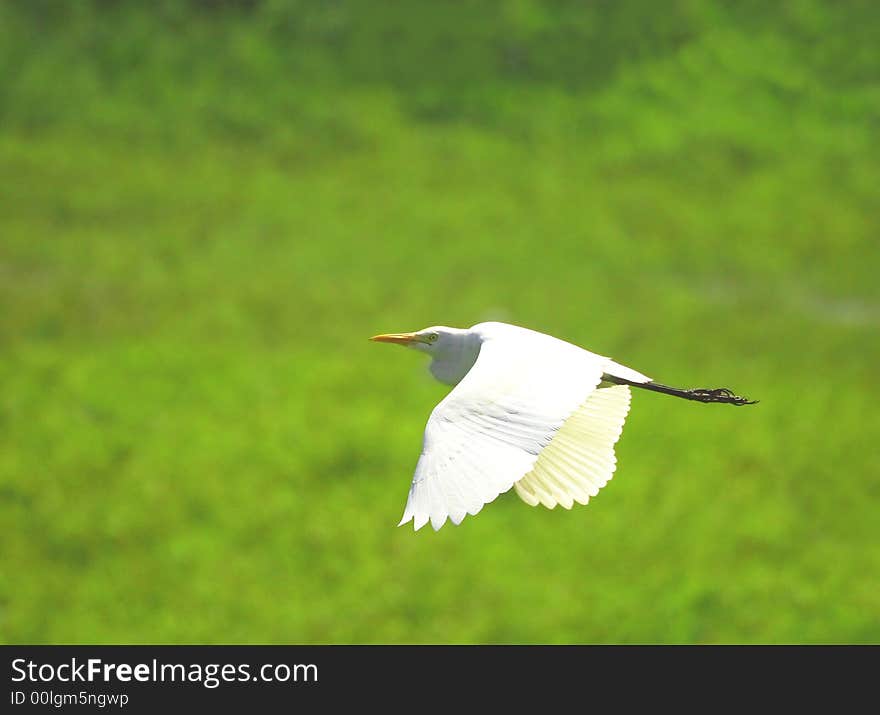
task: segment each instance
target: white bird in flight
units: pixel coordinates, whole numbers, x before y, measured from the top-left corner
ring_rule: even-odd
[[[679,389],[661,385],[637,371],[559,339],[529,329],[498,322],[483,322],[465,330],[436,325],[417,332],[376,335],[371,340],[404,345],[431,355],[430,370],[437,380],[456,387],[434,408],[425,429],[422,447],[400,526],[412,520],[417,531],[429,521],[436,531],[449,519],[457,526],[467,514],[476,515],[482,507],[513,487],[522,500],[533,506],[571,508],[575,502],[585,504],[610,480],[617,465],[614,450],[630,407],[632,386],[697,401],[740,405],[753,403],[727,389]]]

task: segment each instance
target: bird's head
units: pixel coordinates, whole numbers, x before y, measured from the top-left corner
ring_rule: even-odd
[[[452,347],[454,343],[461,339],[459,334],[466,332],[457,329],[440,326],[433,326],[416,332],[384,334],[373,336],[370,340],[403,345],[433,355],[437,355]]]
[[[374,341],[397,344],[418,350],[433,356],[431,370],[437,379],[448,384],[456,384],[473,365],[479,352],[480,344],[479,338],[470,330],[453,328],[444,326],[434,326],[415,332],[382,334],[369,338]]]

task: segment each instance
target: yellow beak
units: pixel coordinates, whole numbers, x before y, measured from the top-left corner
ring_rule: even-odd
[[[377,335],[370,338],[373,341],[399,344],[406,345],[420,340],[420,337],[415,333],[412,332],[408,333],[394,333]]]

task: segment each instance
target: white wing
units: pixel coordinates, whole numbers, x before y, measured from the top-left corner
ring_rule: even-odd
[[[540,455],[532,470],[514,485],[517,493],[525,502],[533,506],[540,504],[552,509],[558,504],[569,510],[575,501],[584,505],[611,479],[616,467],[614,445],[619,438],[630,406],[630,387],[623,385],[610,385],[597,388],[564,424]]]
[[[505,332],[485,340],[475,364],[464,378],[433,411],[426,426],[422,451],[400,525],[412,520],[418,530],[429,520],[436,531],[450,518],[456,525],[468,514],[474,514],[533,470],[540,455],[570,416],[583,405],[599,384],[609,360],[540,333],[523,330],[519,332]]]

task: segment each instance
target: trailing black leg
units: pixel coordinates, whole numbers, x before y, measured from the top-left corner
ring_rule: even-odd
[[[757,402],[737,395],[727,388],[716,388],[712,389],[700,388],[686,389],[670,387],[654,382],[640,383],[605,374],[602,379],[620,385],[625,385],[657,392],[704,403],[714,403],[731,404],[739,406],[749,404],[753,404]]]

